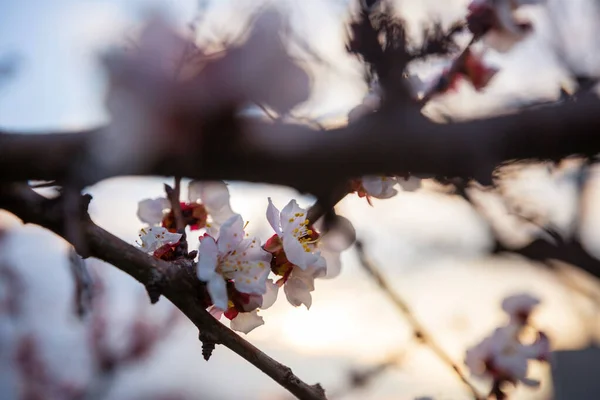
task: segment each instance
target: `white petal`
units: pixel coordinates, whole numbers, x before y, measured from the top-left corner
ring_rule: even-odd
[[[228,308],[228,296],[226,287],[226,283],[220,275],[216,274],[207,282],[207,289],[213,303],[215,307],[225,310]]]
[[[166,229],[162,227],[152,227],[150,228],[142,229],[139,236],[142,243],[141,246],[143,251],[150,253],[167,244],[175,244],[181,239],[182,235],[180,234],[170,232]]]
[[[262,249],[260,241],[257,237],[252,239],[244,239],[235,250],[235,252],[228,255],[227,262],[232,265],[237,266],[234,270],[227,273],[228,278],[233,279],[236,289],[242,293],[255,294],[264,294],[266,290],[266,280],[270,272],[270,266],[272,254]]]
[[[261,309],[266,309],[272,306],[275,302],[277,298],[278,294],[279,286],[273,282],[270,278],[266,283],[266,291],[263,297],[262,302]]]
[[[411,175],[410,177],[406,178],[401,177],[397,177],[397,181],[403,191],[408,192],[413,192],[421,188],[422,184],[422,179]]]
[[[280,213],[278,209],[274,205],[270,197],[268,199],[268,206],[266,214],[269,223],[278,236],[281,236]]]
[[[140,220],[145,223],[149,225],[159,225],[162,221],[165,210],[170,208],[170,202],[165,198],[158,198],[154,199],[146,199],[139,202],[138,205],[137,215]]]
[[[244,238],[243,222],[242,218],[238,213],[227,220],[221,227],[217,244],[220,253],[226,253],[235,250]]]
[[[303,269],[309,268],[307,267],[312,264],[318,260],[318,256],[316,256],[311,252],[306,252],[304,248],[297,238],[290,234],[284,234],[282,242],[285,253],[289,261],[293,264]]]
[[[539,299],[530,295],[526,293],[509,296],[502,301],[502,308],[509,316],[514,317],[520,314],[530,314],[534,307],[540,303]]]
[[[218,261],[218,249],[215,241],[211,236],[206,236],[201,239],[199,250],[199,257],[197,267],[197,275],[200,280],[206,282],[213,278]]]
[[[238,331],[247,334],[251,331],[259,326],[264,325],[264,321],[262,317],[258,315],[257,310],[245,313],[240,313],[231,321],[230,326],[232,330]]]
[[[303,304],[305,305],[307,309],[310,309],[312,302],[312,298],[310,292],[311,290],[303,280],[291,277],[284,285],[284,292],[290,304],[297,307]]]
[[[242,304],[243,313],[244,312],[250,312],[255,310],[261,307],[263,302],[263,295],[251,294],[250,293],[248,303]]]
[[[499,22],[502,26],[502,28],[513,34],[517,35],[521,33],[522,29],[517,23],[515,19],[513,14],[512,1],[497,1],[494,3],[496,14]]]
[[[294,199],[293,199],[282,209],[280,218],[281,224],[281,229],[283,232],[287,231],[291,231],[296,228],[299,228],[301,223],[303,223],[306,219],[306,210],[300,207]]]
[[[327,251],[340,252],[349,248],[356,240],[356,231],[351,222],[347,219],[341,216],[337,216],[334,224],[321,238],[319,242],[319,248]],[[316,226],[320,225],[323,218],[314,225]]]
[[[325,278],[329,279],[337,277],[341,271],[341,258],[339,252],[335,252],[324,250],[321,251],[321,256],[325,259],[326,263],[326,273]]]
[[[368,195],[376,197],[380,196],[383,192],[383,181],[381,176],[364,176],[362,179],[362,185]]]
[[[227,186],[223,181],[193,181],[189,183],[188,190],[188,197],[190,202],[196,202],[200,201],[206,207],[209,212],[214,211],[218,211],[225,207],[229,207],[230,195]]]

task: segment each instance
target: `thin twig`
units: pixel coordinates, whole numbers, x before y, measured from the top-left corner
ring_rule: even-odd
[[[398,365],[404,356],[404,351],[392,355],[383,360],[382,361],[363,370],[354,369],[349,372],[349,380],[348,385],[328,395],[330,400],[346,396],[359,389],[363,389],[374,381],[384,373],[390,369]]]
[[[178,233],[185,233],[185,227],[186,225],[184,220],[180,202],[181,182],[181,177],[174,177],[174,186],[172,189],[169,185],[165,185],[165,190],[168,198],[171,204],[171,210],[172,210]]]
[[[424,327],[416,318],[406,303],[394,290],[376,266],[366,255],[363,243],[357,239],[355,246],[359,259],[361,265],[382,291],[394,305],[396,308],[404,317],[413,330],[415,338],[431,349],[434,354],[455,373],[460,380],[466,385],[473,395],[476,400],[486,398],[479,394],[478,390],[471,384],[459,367],[452,359],[437,343]]]

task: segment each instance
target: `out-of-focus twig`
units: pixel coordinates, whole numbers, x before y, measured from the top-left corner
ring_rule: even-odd
[[[75,288],[74,304],[76,313],[80,318],[84,317],[91,309],[93,296],[93,283],[92,278],[88,270],[85,262],[72,247],[69,251],[69,265]]]
[[[355,246],[361,266],[375,282],[381,290],[394,305],[399,312],[406,320],[413,330],[414,337],[423,344],[431,349],[434,354],[455,373],[458,378],[466,385],[476,400],[486,398],[479,394],[478,390],[471,384],[459,367],[452,359],[437,343],[424,327],[416,318],[407,304],[394,290],[373,262],[368,257],[364,249],[364,245],[361,241],[357,240]]]
[[[380,362],[366,368],[362,369],[355,368],[349,371],[349,378],[346,386],[341,388],[336,391],[329,394],[329,400],[344,397],[354,392],[365,388],[373,383],[377,378],[390,369],[398,365],[404,356],[404,352],[399,352],[388,357]]]

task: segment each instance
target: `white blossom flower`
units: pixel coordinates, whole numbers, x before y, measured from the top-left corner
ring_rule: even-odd
[[[167,244],[172,245],[178,243],[182,236],[181,234],[173,233],[169,232],[166,228],[159,227],[142,228],[139,235],[141,242],[141,249],[148,253],[152,253],[159,248]]]
[[[384,176],[365,176],[361,179],[362,187],[368,196],[377,198],[382,199],[386,199],[395,196],[398,192],[394,187],[398,182],[396,177]]]
[[[193,181],[189,183],[188,192],[188,203],[182,204],[182,210],[184,214],[184,219],[188,218],[186,222],[194,229],[206,228],[207,232],[214,237],[218,234],[219,228],[224,222],[235,214],[232,210],[229,202],[230,198],[229,192],[226,184],[221,181],[211,181],[207,182]],[[164,218],[171,212],[171,203],[167,198],[146,199],[142,200],[138,203],[137,215],[140,220],[151,226],[159,225],[166,222]],[[168,225],[162,225],[168,227]]]
[[[546,335],[541,335],[537,342],[530,345],[523,345],[518,339],[520,327],[510,324],[503,327],[497,328],[492,334],[477,345],[467,350],[466,354],[465,363],[475,376],[484,377],[490,377],[498,381],[521,382],[528,386],[538,386],[538,381],[527,378],[528,366],[528,360],[533,359],[544,360],[549,350],[549,345]]]
[[[197,275],[200,280],[207,283],[207,289],[215,306],[224,310],[228,308],[228,297],[226,285],[226,280],[232,280],[236,289],[241,293],[256,294],[264,294],[266,290],[266,280],[270,270],[271,254],[265,251],[261,247],[259,239],[251,239],[245,238],[242,216],[235,215],[222,224],[217,241],[211,235],[205,235],[201,240],[199,251],[199,260],[197,266]]]
[[[291,263],[299,267],[300,269],[305,270],[310,266],[318,266],[324,270],[326,266],[325,261],[311,239],[313,231],[308,228],[309,223],[306,210],[299,207],[295,200],[291,200],[283,209],[281,213],[273,204],[270,197],[267,212],[267,218],[270,224],[282,242],[284,251],[287,258]]]
[[[511,322],[515,323],[518,325],[522,325],[526,323],[534,307],[540,303],[540,300],[528,294],[527,293],[510,296],[504,299],[502,303],[502,309],[510,316]]]
[[[520,7],[524,5],[533,5],[545,3],[545,0],[473,0],[469,7],[469,15],[467,18],[471,31],[477,35],[483,35],[483,42],[489,47],[501,52],[506,52],[512,48],[515,44],[523,39],[532,29],[530,22],[517,19],[514,12]]]
[[[210,220],[207,226],[207,231],[214,237],[218,232],[220,226],[235,214],[232,209],[230,203],[230,194],[226,184],[221,181],[190,181],[188,188],[188,199],[190,203],[200,203],[204,205],[209,216]]]
[[[170,210],[171,205],[168,199],[164,198],[157,198],[155,199],[145,199],[139,202],[138,205],[137,215],[140,220],[141,221],[149,225],[149,226],[160,225],[163,219],[164,215],[166,211]]]

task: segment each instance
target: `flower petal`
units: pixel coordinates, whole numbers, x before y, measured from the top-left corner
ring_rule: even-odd
[[[224,310],[228,309],[228,297],[225,280],[218,274],[214,274],[212,278],[207,282],[207,289],[213,303],[215,307]]]
[[[278,209],[274,205],[270,197],[268,199],[268,206],[266,214],[269,223],[278,236],[281,236],[282,232],[281,231],[280,218],[280,213]]]
[[[167,244],[174,244],[178,243],[182,236],[181,234],[173,233],[162,227],[152,227],[150,228],[146,228],[141,230],[139,236],[142,243],[141,244],[142,250],[149,253],[152,253],[159,248]]]
[[[266,309],[272,306],[275,302],[277,298],[278,294],[279,286],[274,283],[272,279],[268,279],[266,283],[266,291],[263,297],[262,302],[261,309]]]
[[[262,317],[258,315],[257,310],[249,312],[239,313],[235,318],[231,320],[230,326],[232,330],[242,332],[247,334],[251,331],[259,326],[264,325],[264,321]]]
[[[200,202],[205,205],[205,206],[209,212],[221,210],[224,207],[229,206],[230,198],[229,190],[224,182],[220,181],[191,181],[188,186],[188,197],[190,202]]]
[[[325,259],[326,263],[326,274],[323,278],[329,279],[337,277],[341,271],[341,260],[340,253],[326,250],[321,250],[321,256]]]
[[[319,242],[319,248],[325,250],[335,252],[340,252],[349,248],[356,240],[356,231],[352,224],[348,219],[341,216],[337,216],[334,222],[327,232],[323,234]],[[323,224],[323,217],[315,225],[319,230],[319,226]]]
[[[303,269],[307,268],[318,260],[319,256],[309,251],[307,252],[297,238],[290,234],[284,234],[282,240],[284,249],[286,256],[291,263]]]
[[[397,181],[402,190],[406,192],[413,192],[421,188],[422,186],[422,179],[412,175],[407,178],[401,177],[397,177]]]
[[[138,206],[137,215],[140,220],[141,221],[151,226],[154,225],[159,225],[162,221],[164,215],[164,211],[170,208],[170,202],[165,198],[157,198],[155,199],[145,199],[139,202],[138,201]]]
[[[215,271],[218,263],[218,247],[213,237],[206,236],[201,239],[199,250],[199,257],[197,265],[197,275],[199,280],[206,282],[213,278],[216,273]]]
[[[244,238],[243,222],[242,218],[238,213],[227,220],[221,227],[217,243],[219,252],[222,253],[226,253],[235,250]]]
[[[296,228],[299,228],[300,224],[306,220],[306,210],[300,207],[294,199],[293,199],[282,209],[280,218],[281,224],[281,230],[285,232],[286,231],[290,231]]]
[[[231,273],[236,289],[243,293],[263,295],[266,291],[266,280],[270,272],[270,266],[272,254],[262,249],[259,239],[255,238],[251,240],[246,238],[236,249],[236,254],[230,256],[233,263],[238,265],[237,269]]]
[[[310,309],[312,302],[312,298],[310,293],[310,289],[306,282],[298,278],[290,277],[284,286],[284,292],[290,304],[297,307],[303,304],[305,305],[307,309]]]

